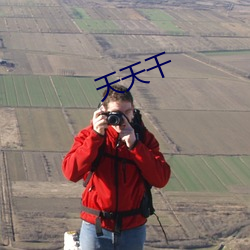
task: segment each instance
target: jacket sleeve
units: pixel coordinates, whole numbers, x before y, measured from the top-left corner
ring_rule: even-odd
[[[65,177],[69,180],[76,182],[83,178],[86,173],[90,171],[92,163],[98,154],[98,150],[104,141],[105,137],[98,134],[92,128],[82,130],[75,138],[74,142],[70,150],[66,155],[62,163],[62,170]]]
[[[171,171],[169,164],[165,160],[163,155],[160,151],[158,142],[155,138],[153,134],[146,130],[144,142],[138,141],[135,147],[131,151],[132,155],[144,178],[153,186],[160,188],[164,187],[168,182],[170,177]]]

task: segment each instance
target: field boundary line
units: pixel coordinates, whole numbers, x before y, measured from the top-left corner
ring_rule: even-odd
[[[19,107],[18,93],[16,87],[16,85],[13,78],[13,75],[11,75],[11,79],[13,84],[15,96],[16,98],[17,104]]]
[[[24,82],[27,93],[29,98],[30,105],[32,108],[32,105],[33,107],[32,102],[29,89],[27,85],[27,82],[25,76],[24,77]]]
[[[62,109],[63,106],[58,94],[57,90],[54,84],[53,80],[51,76],[49,76],[49,78],[53,88],[54,88],[54,90],[59,101],[60,106]]]
[[[183,187],[184,191],[188,192],[188,190],[186,186],[185,187],[184,183],[181,182],[181,181],[175,172],[173,168],[171,168],[171,173],[172,171],[175,177],[182,187]]]
[[[61,100],[60,99],[56,88],[54,84],[53,80],[51,76],[49,76],[51,83],[54,89],[56,94],[59,101],[59,103],[61,107],[62,113],[66,122],[70,132],[73,136],[75,135],[75,131],[72,124],[71,125],[70,120],[65,108],[64,107],[62,104]]]
[[[4,77],[3,75],[3,79],[5,90],[7,105],[8,103],[9,107],[13,107],[13,105],[11,105],[11,99],[9,98],[10,94],[9,96],[10,93],[8,93],[8,88],[5,87],[9,84],[5,81],[7,80],[5,75],[5,77]],[[17,96],[16,99],[16,100],[18,104]],[[13,83],[12,77],[11,75],[11,79]]]
[[[250,170],[250,165],[249,165],[239,156],[240,161]]]
[[[179,219],[177,214],[173,208],[170,201],[166,198],[168,197],[165,197],[161,190],[159,190],[160,196],[161,194],[162,200],[164,200],[166,205],[166,202],[168,207],[165,208],[168,209],[169,207],[169,210],[172,214],[178,224],[183,231],[184,235],[187,237],[189,237],[187,230],[185,229],[183,225]]]
[[[241,179],[233,169],[227,164],[223,158],[224,157],[220,157],[221,160],[224,164],[229,170],[232,174],[232,175],[238,179],[243,186],[245,186],[244,181],[241,180]]]
[[[41,87],[42,92],[45,100],[46,102],[46,106],[49,106],[49,103],[45,93],[43,85],[40,79],[40,78],[39,74],[37,77],[38,77],[39,84]]]
[[[14,227],[13,224],[13,209],[11,191],[11,186],[10,188],[11,183],[10,180],[6,161],[6,157],[4,152],[2,152],[2,163],[4,163],[0,165],[1,178],[0,182],[1,182],[2,202],[2,209],[1,209],[3,213],[3,227],[2,225],[3,231],[3,238],[6,238],[9,246],[11,246],[13,241],[15,241]]]
[[[167,134],[167,133],[162,132],[164,131],[159,124],[159,121],[155,122],[157,119],[153,117],[150,113],[143,110],[140,111],[149,119],[149,120],[151,124],[161,136],[166,143],[172,147],[172,149],[173,153],[177,154],[181,152],[180,151],[179,147]],[[158,124],[157,126],[154,124]]]
[[[71,122],[68,114],[66,110],[65,109],[65,108],[60,109],[62,110],[62,113],[69,129],[71,134],[72,134],[74,137],[76,133],[73,126],[72,122]]]
[[[71,97],[72,97],[74,104],[75,107],[77,107],[77,104],[75,100],[74,95],[72,92],[71,88],[68,86],[70,85],[68,81],[68,78],[64,77],[63,76],[64,80],[64,81],[67,87],[68,92],[69,92]]]
[[[72,23],[74,24],[80,33],[81,35],[83,32],[83,31],[77,24],[73,18],[71,18]]]
[[[89,107],[91,107],[91,105],[87,95],[85,94],[84,87],[83,89],[81,82],[80,84],[79,78],[76,78],[77,82],[80,87],[80,88],[82,91],[88,103]]]
[[[30,94],[27,84],[25,76],[23,76],[25,88],[26,89],[29,100],[30,107],[32,107],[32,103]]]
[[[24,151],[20,152],[21,154],[22,159],[23,163],[23,166],[25,175],[26,181],[29,181],[29,177],[27,163],[25,158]]]
[[[249,154],[234,154],[236,155],[228,154],[205,154],[199,153],[195,154],[183,153],[173,153],[167,152],[163,154],[165,155],[174,156],[190,156],[194,157],[201,156],[210,156],[227,157],[235,157],[246,156],[250,156]],[[64,153],[67,151],[58,150],[60,151],[52,150],[54,151],[38,150],[29,150],[17,149],[5,148],[1,150],[4,151],[12,151],[21,152],[19,151],[26,152],[47,152],[58,153],[62,152]],[[30,109],[26,107],[21,107],[26,109]],[[62,108],[55,108],[58,109],[62,110]],[[67,110],[68,108],[64,109]],[[36,109],[38,108],[37,106]],[[18,108],[20,108],[19,106]]]
[[[189,54],[185,53],[183,53],[183,55],[194,60],[204,64],[219,71],[223,72],[230,75],[234,77],[242,80],[246,82],[248,82],[250,81],[246,79],[248,78],[238,75],[239,74],[234,74],[227,70],[225,70],[218,66],[215,66],[206,62],[205,62],[200,59],[196,58],[193,56]],[[196,53],[199,54],[201,53]]]
[[[184,108],[180,109],[166,108],[162,108],[157,109],[158,110],[174,111],[177,112],[221,112],[230,113],[228,112],[237,113],[235,112],[240,113],[249,113],[250,111],[249,109],[243,110],[238,109],[240,110],[229,110],[213,109],[182,109]],[[151,110],[155,110],[155,109],[149,109]]]
[[[197,179],[201,186],[202,187],[206,190],[205,191],[209,192],[210,191],[208,187],[202,183],[202,182],[199,177],[195,172],[192,167],[191,165],[190,167],[190,163],[187,162],[186,164],[188,168],[190,171],[191,172],[192,172],[194,177]]]
[[[215,172],[210,166],[205,159],[201,156],[200,157],[205,164],[215,176],[219,181],[225,188],[227,191],[228,189],[226,185]]]
[[[2,80],[4,91],[4,95],[6,99],[6,104],[8,105],[9,104],[8,100],[7,91],[6,93],[7,90],[6,89],[4,77],[3,76]]]

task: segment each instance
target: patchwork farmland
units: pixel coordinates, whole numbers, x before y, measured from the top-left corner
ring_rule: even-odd
[[[95,89],[100,86],[100,84],[94,85],[95,82],[93,78],[82,78],[78,77],[72,78],[57,76],[3,76],[0,81],[1,95],[1,106],[20,107],[73,107],[77,108],[84,107],[95,107],[96,103],[101,97]],[[92,91],[93,95],[89,95]]]
[[[141,1],[98,1],[88,2],[79,0],[65,1],[50,0],[46,1],[10,0],[0,0],[0,59],[14,64],[13,69],[2,63],[0,67],[0,194],[0,249],[7,249],[59,249],[63,247],[63,232],[80,228],[79,207],[82,183],[70,183],[62,176],[61,161],[73,142],[73,137],[81,129],[89,124],[93,113],[101,99],[102,90],[95,90],[106,83],[93,80],[114,71],[113,79],[119,79],[132,73],[128,70],[120,71],[123,67],[139,62],[134,71],[146,70],[137,77],[150,84],[135,81],[132,91],[136,107],[141,109],[146,126],[154,133],[160,144],[160,148],[173,171],[169,184],[163,189],[153,189],[155,207],[170,243],[166,244],[158,222],[154,216],[149,217],[146,250],[157,249],[224,249],[249,249],[249,233],[250,151],[249,132],[250,124],[250,92],[249,69],[250,50],[249,25],[249,4],[235,1],[233,9],[226,3],[215,3],[211,1],[184,1],[177,6],[174,1],[163,1],[162,5]],[[172,61],[162,67],[164,79],[158,69],[146,71],[155,65],[155,60],[144,60],[163,51],[167,53],[159,57],[159,62]],[[121,82],[130,87],[131,78]]]

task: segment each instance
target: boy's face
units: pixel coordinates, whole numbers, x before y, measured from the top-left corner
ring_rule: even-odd
[[[126,118],[127,116],[129,122],[131,122],[133,118],[133,112],[134,108],[131,102],[125,101],[115,101],[113,102],[109,102],[107,106],[107,110],[105,110],[109,112],[114,111],[119,111],[126,115]],[[128,122],[124,121],[123,122],[121,125],[115,125],[117,126],[112,125],[113,128],[119,133],[124,129],[128,126]],[[125,117],[124,120],[126,119]]]

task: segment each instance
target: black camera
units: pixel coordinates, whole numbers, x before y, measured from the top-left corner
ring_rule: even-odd
[[[106,112],[102,113],[102,115],[106,115],[107,116],[107,120],[109,125],[121,125],[123,122],[123,113],[118,111],[115,111],[111,112]]]

